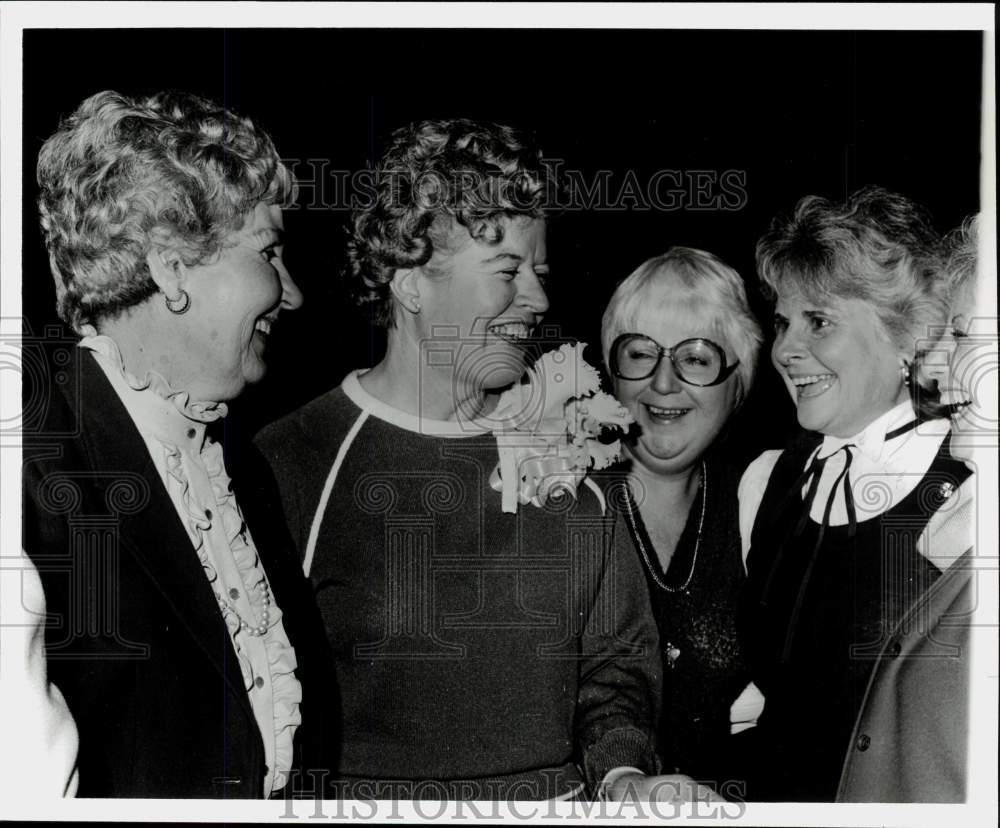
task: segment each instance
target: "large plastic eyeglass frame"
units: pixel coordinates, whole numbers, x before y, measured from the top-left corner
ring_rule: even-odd
[[[722,383],[729,377],[739,364],[739,360],[728,365],[725,353],[721,346],[709,339],[697,337],[683,340],[671,348],[666,348],[647,335],[628,332],[620,335],[614,340],[609,351],[610,361],[610,371],[614,377],[631,381],[647,379],[655,375],[665,354],[670,360],[675,374],[679,379],[687,384],[697,387],[711,387]],[[705,344],[716,352],[720,360],[719,374],[713,381],[706,383],[693,382],[685,377],[675,361],[674,352],[684,346],[694,342]],[[658,352],[657,360],[649,373],[640,377],[628,377],[621,374],[619,370],[617,356],[619,346],[625,341],[632,339],[644,339],[654,344]]]

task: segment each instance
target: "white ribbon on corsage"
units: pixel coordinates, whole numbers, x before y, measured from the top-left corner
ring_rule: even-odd
[[[633,420],[630,414],[614,397],[600,390],[600,376],[581,356],[586,343],[564,345],[543,355],[527,373],[526,380],[503,393],[491,417],[500,423],[493,431],[497,440],[499,461],[490,478],[491,488],[502,493],[502,511],[515,514],[518,504],[544,505],[549,498],[562,498],[566,493],[575,497],[578,486],[590,469],[602,469],[613,463],[620,455],[620,439],[605,443],[598,438],[611,429],[625,429]]]

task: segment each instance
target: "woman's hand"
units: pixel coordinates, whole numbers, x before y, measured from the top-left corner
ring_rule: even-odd
[[[617,777],[605,788],[605,798],[610,801],[623,801],[627,799],[651,802],[670,802],[679,804],[698,801],[703,802],[723,802],[728,801],[708,787],[683,774],[649,775],[630,772]]]

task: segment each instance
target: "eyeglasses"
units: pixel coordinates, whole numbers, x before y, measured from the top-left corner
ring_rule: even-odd
[[[681,341],[672,348],[665,348],[649,337],[634,333],[624,333],[615,339],[610,350],[610,371],[616,377],[628,380],[638,380],[650,378],[657,372],[664,355],[668,357],[678,378],[688,384],[700,387],[707,387],[722,383],[739,365],[739,360],[729,366],[723,348],[709,339],[693,338]]]

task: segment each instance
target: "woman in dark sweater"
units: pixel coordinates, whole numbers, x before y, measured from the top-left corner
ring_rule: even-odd
[[[642,265],[618,286],[603,317],[602,339],[605,361],[615,382],[615,394],[637,420],[622,469],[628,483],[622,490],[623,509],[635,549],[642,563],[660,636],[664,671],[664,700],[659,727],[659,748],[667,768],[718,784],[728,778],[727,765],[730,707],[746,683],[745,667],[735,629],[735,615],[743,579],[736,493],[739,476],[716,448],[719,437],[751,386],[762,334],[749,308],[740,275],[709,253],[677,246]]]
[[[596,490],[581,484],[577,495],[507,513],[489,480],[499,458],[491,413],[501,390],[522,378],[534,331],[549,306],[543,284],[548,271],[543,203],[546,190],[538,154],[511,128],[467,121],[429,121],[397,131],[377,170],[377,198],[354,215],[351,261],[357,297],[389,334],[385,359],[265,430],[258,441],[275,469],[289,522],[324,617],[341,691],[343,736],[335,793],[350,797],[500,799],[567,798],[633,771],[656,772],[653,730],[660,683],[657,640],[638,562]]]

